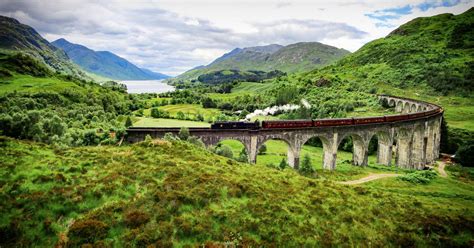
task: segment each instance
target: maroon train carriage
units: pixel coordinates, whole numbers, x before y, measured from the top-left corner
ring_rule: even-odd
[[[408,119],[408,115],[404,114],[405,115],[386,115],[385,118],[386,122],[394,122],[406,120]]]
[[[337,119],[321,119],[313,120],[314,124],[314,126],[336,126],[349,125],[353,125],[353,119],[351,118],[341,118]]]
[[[385,120],[384,116],[379,116],[375,117],[370,117],[354,118],[354,124],[368,124],[377,123],[381,123],[385,122]]]
[[[426,113],[422,112],[417,112],[419,113],[415,113],[409,114],[409,119],[415,119],[420,118],[426,116]]]
[[[313,125],[313,121],[311,120],[290,120],[280,121],[275,120],[271,121],[262,121],[262,128],[299,128],[312,127]]]

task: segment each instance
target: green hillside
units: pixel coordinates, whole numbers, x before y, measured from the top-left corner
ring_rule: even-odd
[[[336,76],[340,79],[346,79],[359,84],[376,84],[383,83],[400,88],[421,87],[427,89],[427,93],[434,94],[453,94],[465,96],[471,96],[474,89],[474,9],[470,9],[461,15],[443,14],[431,17],[417,18],[401,26],[392,32],[386,37],[368,43],[359,50],[336,63],[321,70],[316,70],[305,75],[304,78],[313,82],[321,77]]]
[[[335,61],[348,54],[348,51],[317,42],[301,42],[286,46],[276,45],[275,44],[265,46],[242,48],[244,49],[237,48],[222,56],[206,66],[193,69],[182,74],[173,79],[174,82],[182,80],[191,80],[195,79],[200,75],[215,71],[232,69],[244,71],[255,70],[269,71],[278,70],[285,72],[297,72],[308,71],[313,69],[322,67]]]
[[[2,213],[0,221],[1,246],[44,246],[65,245],[75,247],[88,243],[97,246],[134,246],[178,247],[199,245],[220,246],[232,244],[237,247],[326,246],[442,246],[446,247],[469,246],[473,238],[474,218],[474,197],[472,184],[449,178],[436,178],[428,185],[418,185],[394,179],[358,186],[344,186],[329,180],[307,178],[290,169],[280,170],[259,166],[241,164],[185,142],[164,140],[123,147],[110,146],[58,149],[42,144],[17,141],[0,137],[2,163],[0,205]]]
[[[28,55],[45,64],[48,68],[54,72],[86,79],[92,79],[85,72],[80,69],[73,63],[69,59],[65,52],[52,45],[42,37],[31,27],[20,23],[15,19],[3,16],[0,16],[0,49],[10,51],[17,51]]]

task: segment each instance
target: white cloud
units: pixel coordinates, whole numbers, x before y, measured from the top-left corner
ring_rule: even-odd
[[[370,40],[384,36],[401,24],[418,16],[427,16],[445,12],[460,13],[473,6],[472,1],[464,0],[452,6],[445,6],[437,1],[428,2],[430,7],[423,10],[414,7],[410,13],[382,23],[366,15],[381,10],[406,6],[417,6],[428,3],[423,0],[404,0],[382,1],[371,0],[353,1],[336,0],[332,1],[291,1],[271,0],[255,1],[213,0],[193,1],[189,0],[137,1],[53,0],[49,1],[33,0],[1,0],[0,5],[0,14],[16,18],[20,21],[33,27],[50,41],[63,37],[75,43],[82,44],[96,50],[108,50],[121,56],[140,66],[171,75],[175,75],[201,64],[206,64],[233,48],[278,43],[283,45],[303,41],[317,41],[354,51]]]

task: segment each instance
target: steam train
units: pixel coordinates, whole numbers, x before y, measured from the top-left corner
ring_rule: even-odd
[[[443,111],[440,107],[427,111],[408,114],[396,115],[390,115],[374,117],[350,118],[329,119],[287,120],[276,120],[257,122],[259,121],[251,122],[238,121],[224,122],[216,122],[211,125],[211,129],[243,129],[256,130],[262,128],[266,129],[285,128],[306,128],[317,127],[334,126],[357,125],[384,123],[397,122],[411,120],[431,116],[439,113]]]

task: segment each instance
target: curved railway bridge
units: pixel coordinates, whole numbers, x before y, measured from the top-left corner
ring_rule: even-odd
[[[368,148],[370,140],[374,136],[378,137],[377,163],[390,166],[394,155],[396,166],[409,169],[423,169],[425,165],[430,164],[439,156],[440,126],[443,115],[443,109],[439,106],[426,102],[410,99],[385,95],[378,95],[379,99],[384,101],[401,114],[387,116],[355,118],[350,118],[345,120],[352,120],[351,124],[341,124],[330,119],[317,120],[313,123],[327,123],[323,126],[319,126],[296,128],[262,128],[253,130],[249,129],[229,129],[189,128],[190,134],[199,138],[208,146],[215,145],[221,141],[229,139],[237,140],[243,143],[248,154],[250,163],[256,163],[258,149],[267,141],[272,139],[281,140],[288,144],[288,164],[297,170],[299,166],[300,152],[304,144],[312,137],[317,137],[321,139],[323,146],[323,168],[332,170],[336,168],[337,150],[340,143],[346,137],[352,137],[353,143],[353,165],[364,166],[368,164]],[[143,141],[146,135],[150,135],[154,138],[161,138],[167,133],[178,133],[180,128],[146,128],[134,127],[127,130],[129,142]]]

